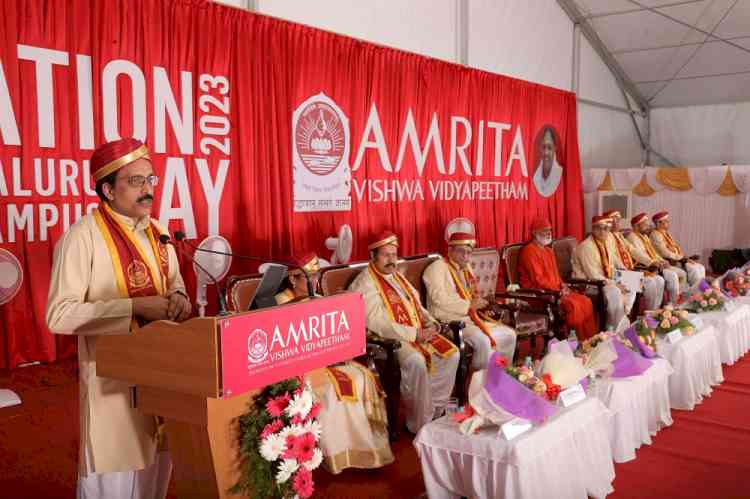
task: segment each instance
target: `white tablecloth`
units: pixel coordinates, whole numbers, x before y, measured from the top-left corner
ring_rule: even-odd
[[[615,475],[609,438],[610,412],[596,397],[590,397],[559,412],[555,417],[510,441],[499,435],[497,427],[485,428],[476,434],[468,436],[460,433],[457,424],[447,417],[441,418],[426,425],[419,432],[414,443],[420,458],[426,489],[430,499],[452,499],[464,496],[473,498],[578,499],[589,497],[602,498],[614,490],[611,485]]]
[[[722,363],[732,365],[746,353],[750,350],[750,306],[734,300],[735,306],[734,310],[701,313],[696,315],[706,324],[714,326],[717,335]]]
[[[588,393],[600,399],[614,415],[610,427],[610,440],[614,461],[620,463],[635,459],[636,455],[635,450],[643,444],[652,444],[651,437],[662,428],[672,424],[669,387],[669,377],[674,371],[668,361],[662,358],[655,358],[651,367],[641,375],[625,378],[612,378],[604,380],[597,380]]]
[[[684,337],[678,342],[674,344],[668,343],[665,338],[657,339],[657,352],[670,363],[674,370],[669,380],[670,404],[675,409],[691,410],[707,396],[712,393],[712,386],[720,384],[723,379],[719,347],[714,327],[709,325],[690,337]]]

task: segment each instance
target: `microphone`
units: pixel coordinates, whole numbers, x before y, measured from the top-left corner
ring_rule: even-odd
[[[177,241],[185,243],[196,251],[200,251],[210,253],[231,256],[235,258],[274,264],[280,265],[300,270],[306,278],[309,298],[314,298],[315,294],[311,279],[307,271],[297,264],[289,262],[268,259],[260,257],[242,255],[197,247],[186,240],[186,234],[181,231],[175,231],[174,236]]]
[[[158,237],[162,244],[170,244],[178,250],[183,255],[189,259],[203,272],[211,279],[212,283],[216,286],[217,292],[219,311],[218,315],[221,316],[228,315],[226,300],[224,293],[224,291],[215,277],[210,273],[191,255],[178,246],[171,241],[169,235],[162,234]],[[174,237],[179,241],[181,240],[177,238],[177,232]]]

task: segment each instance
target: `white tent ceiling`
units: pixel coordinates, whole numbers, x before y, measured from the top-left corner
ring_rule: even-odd
[[[631,93],[637,93],[638,100],[647,102],[650,107],[676,106],[741,101],[750,101],[750,0],[559,0],[572,8],[565,10],[577,21],[593,29],[607,58],[614,62]]]

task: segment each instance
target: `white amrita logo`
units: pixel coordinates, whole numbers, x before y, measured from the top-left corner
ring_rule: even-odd
[[[264,361],[267,357],[269,352],[268,343],[268,337],[264,330],[256,329],[248,336],[247,342],[248,354],[248,362],[252,364],[257,364]]]
[[[292,116],[292,146],[295,211],[347,211],[351,209],[351,169],[349,164],[350,148],[350,132],[348,119],[337,103],[322,92],[308,98],[297,107]]]

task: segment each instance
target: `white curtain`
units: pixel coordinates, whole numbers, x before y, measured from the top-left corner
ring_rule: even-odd
[[[707,194],[717,192],[725,177],[728,167],[725,165],[721,166],[712,166],[700,168],[688,168],[687,170],[690,181],[694,191],[700,194]]]
[[[597,189],[604,179],[607,173],[607,169],[584,169],[582,172],[582,189],[584,193],[595,193]]]
[[[612,169],[609,171],[613,186],[614,189],[618,191],[630,191],[640,182],[646,170],[642,168],[631,168],[629,169]]]

